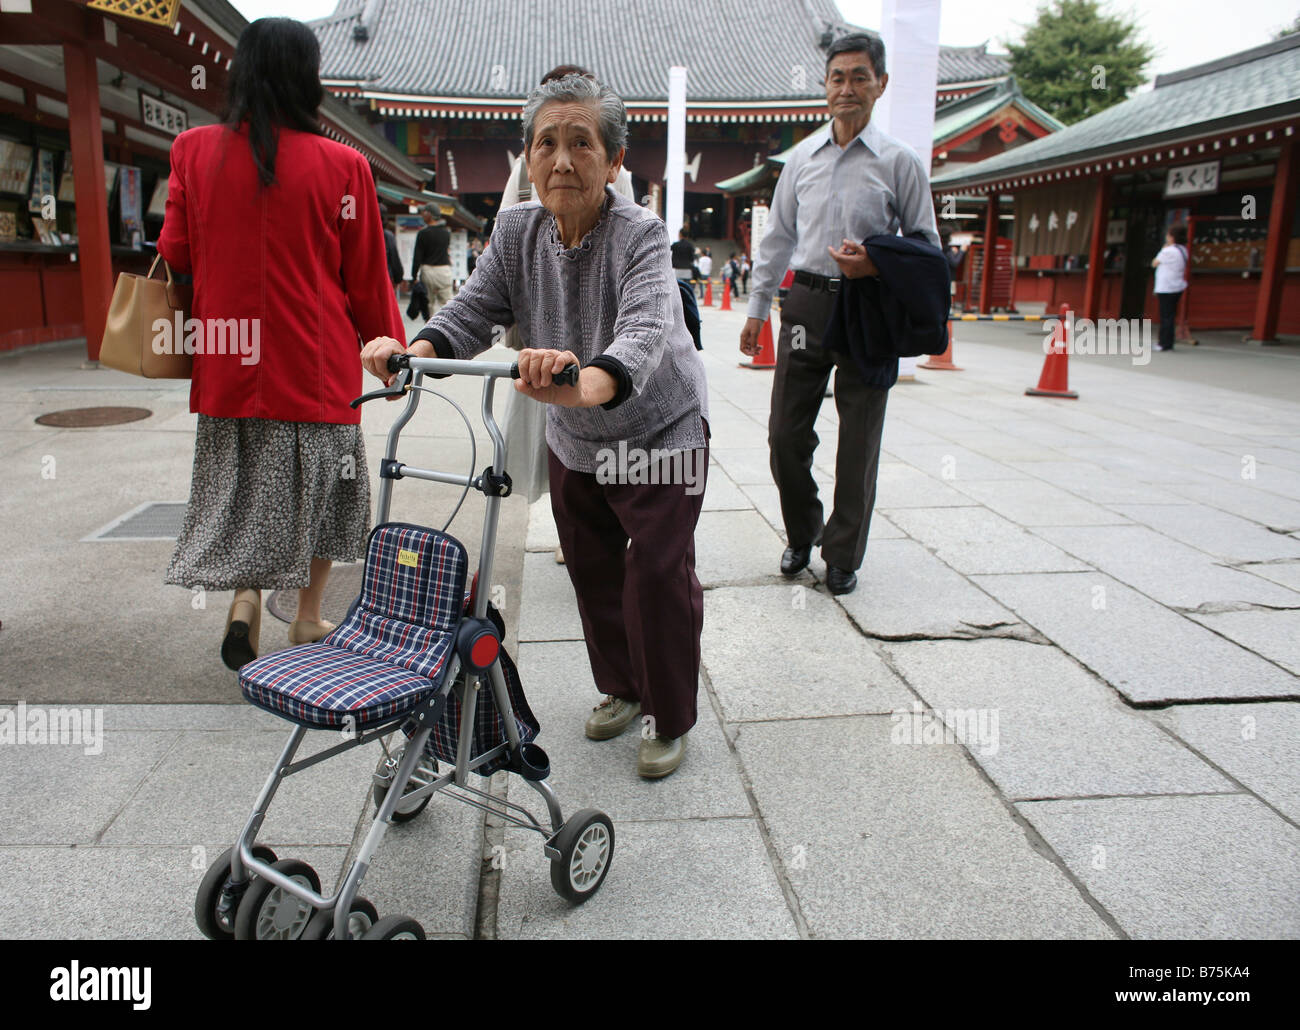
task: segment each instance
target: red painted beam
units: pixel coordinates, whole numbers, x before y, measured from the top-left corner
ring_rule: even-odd
[[[987,205],[984,238],[983,262],[981,277],[979,303],[979,312],[983,314],[991,313],[996,261],[996,247],[998,227],[999,195],[996,191],[990,191],[987,197]]]
[[[1276,340],[1287,252],[1295,212],[1296,194],[1300,187],[1300,162],[1297,158],[1295,138],[1284,138],[1276,171],[1265,254],[1257,297],[1252,334],[1252,339],[1266,342]]]
[[[78,250],[88,359],[98,359],[113,284],[108,219],[108,203],[105,186],[103,144],[97,68],[94,52],[82,45],[67,43],[63,48],[70,117],[69,131],[73,161],[78,237]]]
[[[1094,320],[1099,317],[1105,247],[1106,225],[1109,213],[1109,176],[1102,175],[1098,178],[1094,196],[1094,205],[1089,252],[1089,261],[1082,308],[1082,317]]]

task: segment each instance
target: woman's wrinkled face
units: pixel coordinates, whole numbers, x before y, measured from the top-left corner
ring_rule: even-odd
[[[612,161],[607,157],[599,131],[597,109],[595,103],[554,101],[543,106],[536,117],[533,140],[526,153],[528,171],[539,201],[558,218],[570,219],[596,216],[604,200],[604,186],[616,181],[623,155],[621,150]]]

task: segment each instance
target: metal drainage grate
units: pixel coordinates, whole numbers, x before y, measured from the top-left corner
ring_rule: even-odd
[[[364,564],[359,562],[351,564],[334,564],[324,590],[321,606],[322,618],[336,624],[342,622],[353,602],[360,594],[363,580]],[[272,593],[266,603],[267,611],[283,622],[293,623],[297,609],[297,590],[277,590]]]
[[[87,407],[83,408],[65,409],[47,413],[34,419],[38,424],[62,428],[82,428],[99,427],[123,424],[146,419],[153,413],[148,409],[135,407]]]
[[[187,503],[165,503],[149,502],[127,512],[100,529],[83,538],[83,542],[102,541],[117,542],[176,539],[182,527],[187,507]]]

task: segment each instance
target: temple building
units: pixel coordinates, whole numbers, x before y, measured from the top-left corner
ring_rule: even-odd
[[[592,71],[625,99],[630,119],[627,160],[637,194],[661,212],[666,155],[668,69],[675,64],[687,67],[685,210],[694,238],[745,242],[744,216],[770,158],[788,149],[825,122],[824,50],[837,37],[860,29],[847,23],[831,0],[673,0],[644,4],[578,0],[543,5],[494,0],[465,4],[442,0],[341,0],[332,16],[313,23],[322,43],[322,78],[335,95],[375,118],[390,141],[416,163],[436,170],[435,190],[459,199],[471,212],[491,218],[513,159],[521,150],[519,117],[526,95],[554,65],[577,64]],[[938,102],[953,110],[944,163],[983,157],[1060,127],[1023,99],[1009,82],[1007,59],[979,47],[940,48]],[[718,185],[759,168],[756,189],[725,190]]]

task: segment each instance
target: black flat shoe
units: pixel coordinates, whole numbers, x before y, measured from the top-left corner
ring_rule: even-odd
[[[842,569],[828,565],[827,586],[830,593],[834,595],[840,595],[850,593],[856,588],[857,582],[856,572]]]

